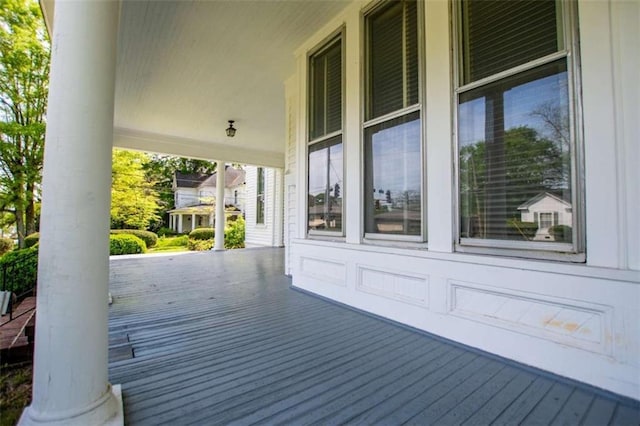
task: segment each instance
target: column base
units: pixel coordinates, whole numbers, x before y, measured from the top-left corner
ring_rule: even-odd
[[[218,252],[226,251],[226,249],[224,248],[218,248],[214,247],[213,246],[212,251],[220,251]]]
[[[19,426],[39,425],[56,426],[78,425],[79,426],[91,425],[124,426],[124,412],[121,385],[109,385],[109,391],[99,400],[84,410],[77,412],[69,412],[57,413],[53,415],[35,412],[32,406],[28,406],[23,412],[18,423]]]

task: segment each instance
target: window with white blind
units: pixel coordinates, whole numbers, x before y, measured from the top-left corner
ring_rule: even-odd
[[[572,48],[573,13],[568,4],[551,0],[522,0],[509,2],[488,0],[462,0],[457,6],[457,56],[458,60],[457,117],[459,219],[460,247],[483,246],[513,249],[537,249],[573,253],[580,251],[579,232],[573,232],[579,222],[576,209],[572,208],[579,200],[575,177],[578,166],[574,113],[576,109],[573,70],[575,66],[575,53]],[[561,225],[555,218],[563,217]]]
[[[308,188],[308,233],[313,234],[332,233],[342,234],[343,201],[342,194],[344,186],[343,177],[342,112],[343,92],[342,33],[312,54],[309,59],[309,105]]]
[[[397,238],[401,236],[420,241],[423,234],[422,179],[423,175],[418,43],[419,23],[417,2],[409,0],[384,2],[365,16],[366,44],[366,75],[364,141],[365,236],[387,235]]]

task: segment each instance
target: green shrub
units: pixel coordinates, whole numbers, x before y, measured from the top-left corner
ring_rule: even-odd
[[[166,236],[172,236],[177,235],[177,232],[170,228],[166,227],[162,227],[158,230],[157,234],[159,237]]]
[[[245,223],[244,219],[240,215],[233,221],[229,222],[227,227],[225,229],[225,248],[230,249],[241,248],[245,248]]]
[[[215,232],[213,228],[199,228],[192,230],[189,234],[189,239],[198,240],[208,240],[214,238],[215,234]]]
[[[38,232],[28,235],[24,240],[25,248],[27,248],[31,247],[35,245],[39,242],[39,234]]]
[[[13,292],[19,294],[33,287],[37,280],[38,252],[38,246],[28,248],[10,251],[0,259],[0,289]]]
[[[146,244],[143,240],[132,234],[112,234],[110,237],[110,255],[119,255],[132,254],[145,253],[147,250]]]
[[[538,224],[534,222],[522,222],[515,219],[512,219],[507,222],[508,228],[508,236],[512,238],[519,239],[532,240],[535,236],[538,229]]]
[[[189,250],[194,251],[202,251],[211,250],[214,244],[214,239],[201,239],[203,240],[189,238],[187,246]]]
[[[9,238],[1,237],[0,240],[0,256],[2,256],[6,253],[10,251],[14,248],[14,244],[13,240]]]
[[[148,231],[143,230],[125,229],[121,229],[117,230],[111,230],[110,233],[113,234],[126,234],[133,235],[141,239],[145,242],[147,248],[151,248],[157,244],[158,237],[155,233]]]
[[[549,230],[550,235],[554,236],[555,241],[572,243],[572,227],[565,225],[553,225]]]

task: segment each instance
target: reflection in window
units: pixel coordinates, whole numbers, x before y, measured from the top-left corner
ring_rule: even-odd
[[[309,149],[308,226],[310,230],[322,230],[338,232],[342,230],[342,202],[343,180],[343,150],[340,136],[320,143],[313,144]]]
[[[366,208],[365,215],[367,219],[365,230],[368,233],[415,235],[421,235],[421,169],[420,126],[419,111],[411,114],[367,128],[365,132],[365,202]]]
[[[461,234],[462,238],[505,239],[523,241],[551,241],[568,242],[564,234],[570,234],[573,221],[571,201],[571,155],[568,117],[569,113],[566,61],[563,59],[461,94],[459,100],[459,143]]]

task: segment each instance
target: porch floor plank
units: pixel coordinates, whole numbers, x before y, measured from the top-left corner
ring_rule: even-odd
[[[109,330],[112,350],[130,346],[133,357],[113,357],[109,366],[110,382],[122,385],[127,425],[188,424],[384,424],[514,424],[518,423],[595,424],[639,424],[640,410],[638,402],[528,368],[346,308],[290,288],[290,280],[283,275],[283,249],[248,249],[231,251],[143,256],[111,260],[110,290],[114,301],[110,308]]]

